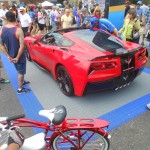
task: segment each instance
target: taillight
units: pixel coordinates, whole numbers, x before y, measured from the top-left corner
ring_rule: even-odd
[[[117,67],[117,63],[115,62],[94,62],[96,63],[92,63],[91,66],[90,70],[105,70],[115,68]]]
[[[138,57],[138,61],[139,60],[143,59],[146,55],[146,50],[141,50],[143,51],[139,51]]]

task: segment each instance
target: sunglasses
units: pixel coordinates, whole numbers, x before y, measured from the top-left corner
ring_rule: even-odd
[[[96,12],[101,12],[98,10],[96,10]]]

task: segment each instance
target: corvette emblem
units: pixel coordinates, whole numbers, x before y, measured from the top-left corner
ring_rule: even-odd
[[[129,58],[129,57],[125,60],[125,64],[126,63],[129,65],[131,62],[132,58]]]

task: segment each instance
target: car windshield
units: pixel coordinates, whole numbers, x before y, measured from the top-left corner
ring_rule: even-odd
[[[58,33],[49,33],[45,35],[44,35],[40,41],[41,42],[44,44],[46,44],[46,42],[45,42],[49,37],[53,36],[55,43],[55,45],[63,47],[69,47],[73,45],[74,43],[70,40]]]
[[[74,36],[96,48],[97,50],[104,51],[109,51],[115,53],[117,53],[119,48],[120,51],[120,49],[122,50],[124,49],[124,45],[120,42],[113,36],[110,36],[112,35],[106,33],[106,32],[102,30],[96,31],[92,31],[88,29],[86,30],[81,30],[80,32],[76,32],[74,35]]]

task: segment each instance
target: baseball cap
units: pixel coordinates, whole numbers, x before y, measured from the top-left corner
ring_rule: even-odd
[[[142,5],[142,1],[138,1],[137,4]]]
[[[19,11],[24,11],[25,9],[25,8],[21,6],[19,9]]]
[[[94,17],[90,19],[90,29],[92,30],[95,24],[95,23],[99,22],[99,19],[95,17]]]
[[[128,1],[126,1],[125,4],[130,4],[130,2]]]

